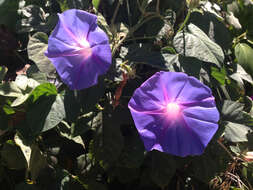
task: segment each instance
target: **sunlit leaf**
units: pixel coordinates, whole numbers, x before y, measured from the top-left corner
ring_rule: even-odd
[[[52,75],[55,71],[55,69],[53,65],[52,65],[50,61],[44,54],[47,48],[47,43],[48,37],[45,33],[39,32],[37,33],[35,33],[29,40],[27,49],[29,58],[30,59],[35,63],[40,71],[43,72],[47,73]]]
[[[173,42],[174,45],[178,53],[185,56],[194,57],[202,61],[213,63],[219,67],[223,63],[224,59],[224,54],[220,46],[214,42],[200,29],[195,25],[194,24],[190,24],[186,27],[187,29],[180,32],[174,37]]]
[[[248,141],[247,136],[247,134],[253,131],[253,117],[249,114],[243,111],[243,104],[241,104],[237,102],[226,100],[223,104],[221,114],[222,121],[224,122],[225,127],[224,136],[228,141],[235,142],[243,142]]]
[[[92,3],[95,8],[98,9],[100,2],[100,0],[92,0]]]
[[[62,99],[60,95],[57,95],[57,91],[54,85],[49,83],[44,83],[35,88],[30,95],[28,101],[28,106],[26,114],[26,118],[25,123],[22,124],[18,129],[22,136],[27,139],[31,139],[42,132],[46,131],[54,127],[64,118],[65,118],[65,113],[64,104]]]
[[[253,50],[248,44],[244,43],[238,43],[235,47],[235,55],[239,64],[244,68],[246,72],[247,72],[253,76],[253,61],[252,63],[253,57]]]

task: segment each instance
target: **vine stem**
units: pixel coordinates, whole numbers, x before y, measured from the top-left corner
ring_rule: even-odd
[[[241,39],[246,37],[246,34],[248,33],[245,32],[235,38],[233,42],[234,42],[234,46],[235,45],[240,42]]]
[[[126,38],[130,36],[137,30],[145,23],[149,21],[154,18],[161,17],[161,16],[157,14],[153,14],[155,15],[150,16],[142,21],[138,23],[129,30],[129,31],[115,46],[112,51],[112,56],[114,56],[114,54],[115,54],[117,50],[120,46],[125,40]]]
[[[184,28],[188,21],[190,17],[192,11],[193,10],[189,9],[187,14],[185,18],[183,23],[182,23],[180,27],[176,33],[177,34]]]
[[[230,152],[224,145],[225,144],[221,143],[218,139],[217,142],[226,152],[227,152],[230,157],[234,160],[234,158],[232,154]]]
[[[118,2],[114,12],[113,16],[111,20],[111,24],[114,24],[117,14],[118,13],[121,2],[121,0],[118,0]]]

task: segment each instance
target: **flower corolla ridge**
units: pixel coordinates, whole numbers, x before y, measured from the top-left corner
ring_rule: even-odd
[[[111,51],[108,38],[104,31],[97,26],[97,16],[81,10],[71,9],[57,15],[59,16],[58,23],[49,37],[48,42],[48,48],[45,54],[51,61],[55,67],[63,82],[68,85],[71,90],[78,90],[90,87],[97,84],[98,76],[106,73],[110,66],[111,62]]]
[[[198,155],[202,154],[205,148],[214,135],[218,128],[219,113],[216,107],[215,101],[210,88],[203,84],[195,78],[179,72],[158,72],[143,83],[140,87],[136,89],[132,97],[129,102],[128,106],[132,115],[135,125],[147,151],[150,151],[154,149],[163,152],[178,156],[184,157],[190,155]]]

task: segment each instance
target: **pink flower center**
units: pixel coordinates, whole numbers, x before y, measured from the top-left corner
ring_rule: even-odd
[[[79,41],[80,46],[81,44],[82,50],[82,54],[85,58],[86,59],[92,55],[92,48],[91,50],[89,42],[85,39],[83,39]]]
[[[168,103],[166,107],[167,115],[170,119],[174,119],[178,117],[180,113],[180,107],[177,103],[171,102],[172,103]]]

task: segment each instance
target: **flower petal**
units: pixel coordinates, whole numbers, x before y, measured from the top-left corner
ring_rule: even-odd
[[[70,87],[70,89],[77,89],[77,90],[90,87],[96,84],[97,84],[97,80],[99,75],[106,73],[110,65],[111,57],[110,49],[109,45],[99,45],[101,46],[97,46],[92,49],[92,54],[90,57],[86,58],[82,55],[68,56],[49,58],[57,69],[58,74],[61,76],[62,81]]]
[[[134,110],[142,112],[143,111],[156,111],[160,110],[167,105],[165,101],[167,94],[162,93],[160,92],[162,91],[158,90],[161,86],[162,80],[165,80],[161,77],[161,73],[157,73],[154,75],[146,81],[138,88],[137,88],[128,104],[130,109],[134,109]]]
[[[160,86],[160,90],[159,88],[156,90],[162,91],[165,99],[164,98],[164,102],[166,102],[166,104],[171,101],[174,102],[181,92],[185,85],[187,81],[187,75],[183,73],[176,73],[176,74],[172,72],[160,72],[155,74],[155,75],[158,79],[157,80],[158,84],[156,84]]]
[[[208,98],[212,96],[212,93],[210,89],[195,78],[193,77],[188,77],[188,79],[181,91],[177,98],[177,101],[181,103],[188,103],[195,102],[199,102]]]
[[[96,26],[96,22],[97,18],[96,16],[91,14],[84,11],[74,9],[70,9],[61,14],[58,14],[59,18],[59,20],[54,30],[50,36],[48,42],[49,46],[48,47],[48,54],[59,54],[65,52],[70,52],[79,48],[80,49],[82,42],[82,40],[86,40],[90,28],[95,28]]]
[[[154,146],[156,146],[157,142],[158,137],[159,138],[161,130],[161,126],[163,126],[165,118],[164,119],[163,114],[151,115],[153,114],[145,114],[138,112],[136,112],[130,109],[130,110],[132,114],[135,125],[139,133],[139,134],[143,141],[145,146],[146,150],[150,150],[155,149]]]
[[[98,27],[97,27],[92,30],[90,30],[88,35],[87,39],[89,42],[91,47],[95,46],[99,44],[108,44],[109,42],[109,40],[105,32]]]
[[[216,107],[214,98],[211,93],[210,89],[195,78],[190,77],[183,73],[169,72],[160,72],[155,74],[141,85],[134,93],[128,104],[137,129],[144,143],[145,147],[148,151],[155,149],[164,152],[183,157],[189,155],[198,155],[202,154],[205,148],[217,130],[218,128],[219,113]],[[179,112],[177,114],[173,114],[175,110]]]
[[[48,40],[48,48],[45,54],[52,62],[54,65],[63,82],[68,85],[72,89],[76,89],[78,90],[89,87],[96,84],[99,75],[106,73],[110,66],[111,62],[111,51],[108,38],[104,32],[97,26],[97,16],[81,10],[71,9],[59,15],[59,20],[57,25]]]
[[[198,155],[202,153],[204,149],[205,148],[201,142],[197,137],[186,125],[183,121],[178,121],[169,126],[162,134],[163,136],[159,138],[160,143],[162,148],[163,148],[163,151],[174,155],[184,157],[190,155]]]

